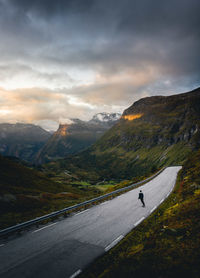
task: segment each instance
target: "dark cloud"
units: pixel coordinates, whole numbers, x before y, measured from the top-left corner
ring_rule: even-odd
[[[61,14],[71,12],[83,12],[88,11],[95,1],[91,0],[83,0],[85,1],[79,0],[56,0],[58,1],[50,0],[36,0],[32,1],[20,0],[9,0],[10,4],[16,8],[16,9],[21,10],[25,12],[36,12],[44,16],[54,16],[57,14]]]
[[[150,35],[154,34],[158,34],[165,33],[163,34],[169,33],[173,34],[177,36],[183,33],[183,34],[197,32],[198,28],[199,18],[198,16],[199,2],[198,0],[186,1],[188,0],[174,0],[164,1],[154,0],[146,1],[134,0],[130,7],[130,1],[126,1],[126,6],[124,15],[121,18],[119,26],[119,29],[126,32],[146,34],[150,33]],[[179,31],[179,33],[176,32]]]
[[[124,107],[134,100],[146,95],[175,93],[191,89],[200,84],[200,64],[199,60],[200,38],[200,19],[199,14],[200,4],[199,0],[170,0],[166,1],[154,0],[38,0],[31,1],[24,0],[0,0],[0,33],[1,39],[0,50],[1,54],[0,63],[0,87],[11,75],[11,80],[20,76],[33,81],[32,88],[40,86],[50,88],[56,91],[56,87],[62,87],[66,89],[66,94],[73,95],[81,101],[94,105],[111,103],[113,105]],[[71,90],[67,86],[72,86]]]

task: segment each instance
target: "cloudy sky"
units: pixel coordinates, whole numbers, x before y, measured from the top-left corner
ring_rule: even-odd
[[[66,121],[70,118],[90,119],[96,112],[121,112],[135,101],[142,97],[154,95],[168,95],[188,91],[200,86],[200,61],[199,57],[200,43],[200,0],[170,0],[166,1],[156,0],[55,0],[0,0],[0,122],[27,122],[36,123],[50,129],[56,128],[57,123]]]

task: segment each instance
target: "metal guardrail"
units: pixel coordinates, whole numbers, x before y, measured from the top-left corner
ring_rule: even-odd
[[[128,186],[114,191],[98,197],[83,202],[69,207],[63,209],[34,219],[12,226],[2,230],[0,230],[0,236],[3,236],[9,234],[9,233],[19,231],[26,227],[28,227],[34,224],[36,224],[44,220],[52,218],[56,216],[61,215],[66,212],[71,211],[74,209],[76,209],[95,202],[106,198],[127,190],[137,186],[145,183],[159,175],[162,171],[164,171],[166,167],[162,168],[162,169],[152,176],[142,181],[132,184]]]

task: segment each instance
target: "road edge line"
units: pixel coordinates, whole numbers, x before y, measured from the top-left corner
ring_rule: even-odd
[[[124,238],[124,237],[125,236],[121,235],[117,238],[107,246],[105,248],[105,252],[107,252],[108,251],[116,245],[117,245],[120,240]]]
[[[39,231],[54,225],[58,223],[56,222],[57,223],[53,223],[44,227],[43,227],[32,232],[33,233],[39,232]]]
[[[78,270],[73,274],[68,278],[74,278],[78,276],[82,271],[80,268],[79,270]]]
[[[135,227],[142,222],[145,218],[144,216],[134,224]]]
[[[87,210],[84,210],[74,215],[75,216],[79,215],[89,210],[90,209],[85,209]]]

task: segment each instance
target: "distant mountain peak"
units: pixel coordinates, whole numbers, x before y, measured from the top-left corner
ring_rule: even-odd
[[[121,114],[119,113],[111,113],[101,112],[103,113],[99,113],[95,114],[91,120],[91,121],[106,122],[110,122],[117,121],[121,116]]]
[[[62,158],[69,155],[77,153],[87,148],[93,144],[110,128],[118,121],[122,114],[116,113],[99,113],[94,115],[92,119],[88,121],[85,121],[75,118],[70,119],[71,123],[70,124],[67,120],[65,124],[60,124],[58,129],[51,137],[41,150],[38,153],[36,161],[38,164]]]

